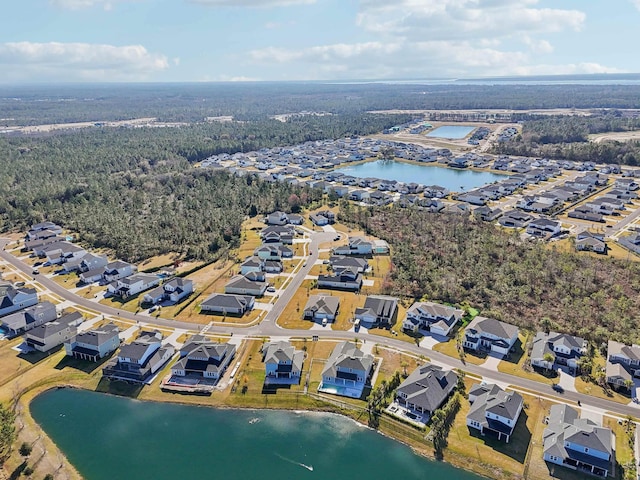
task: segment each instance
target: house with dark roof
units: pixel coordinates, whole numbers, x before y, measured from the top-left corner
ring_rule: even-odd
[[[415,302],[407,311],[406,317],[403,321],[403,330],[415,333],[421,330],[425,330],[434,334],[444,336],[448,336],[455,325],[461,320],[464,315],[464,311],[453,307],[431,302]]]
[[[531,215],[517,210],[511,210],[504,213],[498,220],[499,224],[505,227],[512,228],[522,228],[524,227],[535,218]]]
[[[311,295],[304,308],[304,318],[314,321],[322,321],[326,320],[331,322],[335,321],[339,308],[340,299],[338,297],[330,295]]]
[[[236,315],[242,315],[253,308],[255,301],[255,297],[248,295],[234,295],[215,293],[211,295],[201,303],[201,312],[206,313],[217,313],[225,315],[229,314]]]
[[[334,270],[334,273],[329,275],[319,275],[317,281],[318,288],[341,289],[358,291],[362,285],[362,275],[354,268],[348,267]]]
[[[613,450],[612,431],[608,428],[603,427],[586,418],[579,418],[577,410],[565,404],[556,404],[551,407],[547,425],[543,433],[543,458],[547,462],[605,478],[612,469],[612,454]]]
[[[640,377],[640,345],[627,345],[609,339],[607,349],[607,356],[606,371],[607,383],[620,387],[626,387],[628,382]]]
[[[318,389],[319,392],[332,394],[355,398],[360,398],[365,387],[369,382],[373,369],[374,363],[374,359],[372,355],[363,353],[354,343],[345,341],[340,343],[336,346],[326,362],[322,374],[322,381]]]
[[[451,370],[443,370],[441,367],[428,363],[415,369],[397,388],[395,401],[400,405],[410,411],[412,414],[420,419],[420,423],[426,424],[435,410],[441,407],[454,390],[458,380],[458,376]]]
[[[160,286],[144,294],[143,301],[147,303],[157,304],[166,301],[174,304],[185,298],[193,292],[193,281],[189,279],[178,277],[174,277],[164,283]]]
[[[26,332],[25,339],[28,346],[40,352],[46,352],[63,344],[75,336],[77,332],[77,327],[84,319],[82,315],[78,312],[73,312],[62,316],[30,330]]]
[[[497,220],[501,216],[503,212],[500,208],[492,208],[486,205],[478,207],[473,210],[473,215],[480,220],[489,222]]]
[[[14,336],[19,335],[25,332],[42,325],[57,318],[57,311],[55,306],[50,302],[46,301],[6,316],[2,320],[2,325],[8,332],[10,336]]]
[[[133,275],[119,279],[109,284],[107,291],[113,295],[126,299],[139,293],[159,285],[160,281],[160,277],[152,274],[138,273]]]
[[[474,384],[469,393],[470,408],[466,418],[467,427],[481,431],[482,436],[488,432],[497,435],[498,440],[503,440],[508,443],[517,423],[523,407],[523,397],[515,391],[508,392],[494,384]]]
[[[236,349],[234,344],[214,342],[201,335],[195,335],[190,337],[180,351],[180,359],[171,368],[171,372],[172,376],[183,377],[192,377],[205,379],[217,382],[222,376],[235,355]]]
[[[72,243],[65,241],[61,241],[45,246],[42,250],[47,260],[51,265],[60,264],[84,257],[87,253],[87,251],[81,247]]]
[[[526,228],[526,233],[532,236],[537,237],[548,237],[560,233],[561,229],[561,223],[558,221],[552,220],[545,218],[538,218],[530,222]]]
[[[549,370],[553,369],[555,365],[567,366],[577,372],[579,358],[587,353],[588,343],[584,338],[571,335],[554,332],[537,332],[532,343],[532,348],[530,356],[531,364],[536,367],[543,368]]]
[[[265,261],[256,256],[251,256],[244,261],[241,265],[240,274],[245,275],[251,272],[260,272],[264,271],[264,263]]]
[[[519,328],[498,320],[480,316],[476,316],[465,329],[465,335],[463,341],[463,347],[471,350],[478,351],[483,350],[492,352],[503,355],[508,354],[518,338]]]
[[[116,260],[107,264],[107,265],[104,269],[103,278],[105,282],[110,283],[122,279],[131,275],[138,269],[135,266],[129,263],[120,260]]]
[[[288,217],[286,213],[280,211],[276,211],[271,213],[265,217],[265,222],[269,225],[284,225],[288,223]]]
[[[265,367],[265,385],[278,384],[299,384],[301,376],[305,355],[304,351],[295,349],[289,342],[285,341],[265,343],[262,348],[263,360]]]
[[[120,345],[121,341],[119,336],[120,330],[113,322],[78,334],[64,343],[66,355],[81,360],[96,362],[114,352]]]
[[[37,224],[32,225],[26,236],[31,239],[34,238],[40,238],[36,236],[41,232],[49,231],[53,232],[54,235],[58,235],[62,234],[62,228],[58,225],[54,223],[49,221],[45,221]]]
[[[369,295],[365,300],[363,307],[356,308],[354,315],[356,323],[365,328],[380,327],[389,328],[395,324],[397,318],[398,304],[398,299],[394,297],[377,295]]]
[[[254,254],[263,260],[280,260],[284,258],[293,258],[293,250],[290,248],[283,245],[275,245],[263,244],[255,250]]]
[[[159,371],[171,358],[175,352],[175,348],[170,344],[162,346],[163,334],[157,330],[149,331],[142,330],[134,341],[121,347],[116,359],[108,363],[103,369],[103,376],[108,379],[123,380],[136,383],[146,383],[150,381],[155,373]]]
[[[38,304],[38,298],[36,288],[24,287],[15,287],[13,283],[0,281],[0,316],[4,316],[23,309]]]

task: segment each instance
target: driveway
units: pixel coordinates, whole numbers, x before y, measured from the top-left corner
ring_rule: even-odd
[[[576,392],[575,383],[575,377],[568,373],[568,370],[559,367],[558,372],[559,375],[557,383],[566,391]]]
[[[497,372],[499,363],[504,359],[504,355],[502,355],[491,352],[487,357],[486,361],[482,365],[482,367]]]

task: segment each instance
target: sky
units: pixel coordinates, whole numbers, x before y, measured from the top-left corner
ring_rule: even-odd
[[[0,6],[0,84],[80,82],[175,82],[319,80],[323,81],[476,78],[502,76],[640,72],[640,56],[635,52],[640,40],[640,0],[3,0]]]

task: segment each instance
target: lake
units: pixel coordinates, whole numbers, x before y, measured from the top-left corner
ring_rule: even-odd
[[[34,399],[30,407],[32,415],[86,480],[203,478],[279,480],[309,478],[337,480],[367,479],[440,480],[478,480],[482,478],[442,463],[428,460],[413,453],[411,449],[341,416],[323,413],[300,413],[280,411],[229,410],[161,403],[144,402],[75,389],[58,389],[46,392]]]
[[[348,175],[361,178],[372,177],[385,180],[395,180],[400,182],[409,183],[413,182],[425,185],[438,185],[453,191],[467,190],[505,179],[507,175],[496,174],[492,172],[450,168],[429,164],[417,164],[397,161],[380,160],[338,169],[335,171]]]
[[[425,135],[428,137],[436,138],[455,139],[461,139],[465,137],[477,127],[469,126],[461,126],[457,125],[455,126],[442,126],[437,128]]]

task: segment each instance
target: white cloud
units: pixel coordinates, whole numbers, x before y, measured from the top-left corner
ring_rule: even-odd
[[[77,10],[95,7],[100,7],[107,11],[113,10],[114,4],[129,1],[135,2],[139,0],[49,0],[50,4],[56,7],[71,10]]]
[[[187,0],[192,3],[210,6],[239,7],[254,7],[261,8],[282,7],[296,5],[307,5],[316,3],[316,0]]]
[[[0,65],[7,74],[3,80],[16,81],[24,79],[40,79],[50,81],[80,81],[85,80],[104,81],[143,80],[153,73],[167,69],[170,63],[166,56],[148,52],[144,46],[139,45],[117,46],[101,44],[51,42],[47,43],[19,42],[0,43]]]
[[[640,0],[630,0],[633,5],[639,10],[640,10]]]

